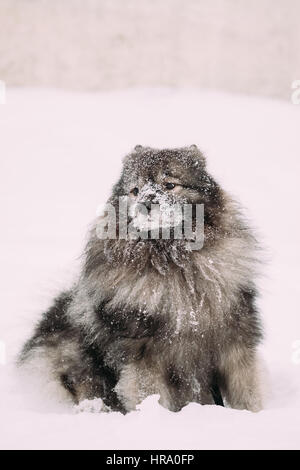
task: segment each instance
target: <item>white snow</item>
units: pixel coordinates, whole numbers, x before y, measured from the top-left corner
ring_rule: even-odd
[[[7,449],[206,449],[223,448],[227,449],[254,448],[283,449],[300,448],[300,340],[299,281],[300,249],[299,197],[300,141],[300,106],[282,102],[194,90],[148,89],[100,93],[72,93],[53,90],[7,89],[7,104],[0,106],[0,147],[1,237],[0,396],[0,448]],[[16,354],[32,330],[33,324],[59,290],[70,283],[78,271],[79,259],[88,226],[95,216],[98,205],[104,203],[121,167],[121,157],[138,143],[157,147],[190,145],[197,143],[207,155],[209,168],[215,177],[246,206],[266,248],[265,276],[260,281],[262,293],[259,303],[265,325],[266,339],[261,349],[268,371],[270,390],[265,410],[257,414],[218,407],[191,404],[175,415],[158,405],[156,396],[147,398],[138,411],[124,416],[117,413],[94,413],[95,407],[88,405],[79,413],[69,405],[44,404],[32,390],[21,387],[13,363]]]

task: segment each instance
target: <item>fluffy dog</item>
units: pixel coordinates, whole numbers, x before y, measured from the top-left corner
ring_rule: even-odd
[[[101,398],[108,409],[125,413],[131,410],[148,395],[156,393],[160,395],[160,403],[172,411],[178,411],[189,402],[204,404],[225,404],[233,408],[257,411],[262,408],[261,383],[256,349],[262,337],[260,322],[255,305],[256,292],[257,242],[241,215],[238,206],[220,187],[207,171],[204,157],[196,145],[188,147],[162,150],[138,146],[125,158],[121,177],[114,187],[109,202],[118,214],[121,197],[128,203],[129,211],[127,220],[137,231],[134,237],[120,238],[120,214],[116,221],[116,236],[111,238],[100,237],[99,233],[107,226],[106,212],[97,219],[89,238],[79,281],[70,291],[62,293],[44,315],[31,338],[24,347],[21,356],[21,365],[41,365],[41,374],[48,373],[62,390],[77,403],[87,399]],[[174,236],[175,222],[169,223],[170,237],[147,238],[148,232],[140,227],[152,217],[135,210],[142,203],[148,208],[157,203],[164,205],[204,204],[204,242],[198,250],[190,247],[187,236],[179,239]],[[191,224],[195,228],[195,210]]]

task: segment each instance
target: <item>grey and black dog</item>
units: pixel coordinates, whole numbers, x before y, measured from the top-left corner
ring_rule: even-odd
[[[38,368],[40,374],[47,374],[65,396],[77,403],[87,399],[101,398],[108,409],[128,412],[150,394],[159,394],[161,404],[174,412],[191,402],[206,404],[225,404],[233,408],[257,411],[262,408],[262,390],[257,347],[262,337],[260,321],[255,305],[258,248],[255,238],[244,220],[236,203],[224,192],[207,171],[204,157],[196,145],[188,147],[162,150],[138,146],[125,158],[121,177],[113,189],[109,202],[118,210],[119,197],[125,197],[130,208],[139,202],[148,205],[163,201],[179,204],[204,204],[204,246],[198,250],[191,250],[184,239],[143,239],[139,237],[128,239],[103,239],[97,235],[97,227],[103,225],[104,216],[99,217],[91,231],[79,280],[70,291],[62,293],[44,315],[31,338],[24,346],[20,360],[21,365]],[[137,215],[129,215],[128,220],[132,221]]]

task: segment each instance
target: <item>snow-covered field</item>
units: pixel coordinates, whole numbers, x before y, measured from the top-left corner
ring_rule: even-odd
[[[237,449],[243,448],[276,449],[300,448],[300,316],[299,301],[300,229],[298,204],[300,192],[300,106],[282,102],[209,92],[165,89],[99,93],[73,93],[50,90],[29,90],[15,89],[7,92],[7,104],[0,107],[1,274],[0,359],[0,448],[7,449]],[[117,413],[107,414],[77,413],[70,407],[41,402],[36,394],[21,385],[13,363],[16,354],[31,331],[34,322],[59,290],[70,283],[77,272],[87,227],[94,217],[99,204],[105,201],[121,167],[121,157],[137,143],[155,146],[180,146],[195,143],[206,152],[209,168],[216,178],[245,205],[266,249],[265,275],[260,282],[262,295],[259,304],[264,319],[266,336],[262,351],[268,370],[269,394],[265,410],[257,414],[218,407],[191,404],[175,415],[157,404],[157,396],[149,397],[141,406],[141,411],[124,416]],[[6,361],[2,352],[5,343]]]

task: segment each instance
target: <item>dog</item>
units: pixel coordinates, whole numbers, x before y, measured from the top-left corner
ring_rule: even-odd
[[[116,215],[112,237],[102,236],[110,223],[107,209],[95,220],[85,251],[79,280],[70,290],[62,293],[43,316],[21,353],[20,365],[39,369],[39,375],[48,374],[60,392],[74,403],[101,398],[104,409],[126,413],[135,409],[143,399],[152,394],[158,394],[160,404],[172,411],[179,411],[190,402],[221,405],[258,412],[263,406],[262,385],[257,348],[263,337],[260,317],[256,307],[257,288],[255,283],[259,264],[259,246],[238,205],[220,186],[207,171],[205,157],[196,145],[172,149],[157,149],[138,145],[125,157],[121,176],[113,188],[108,204]],[[203,239],[197,242],[191,234],[175,237],[176,217],[161,226],[169,232],[169,237],[162,237],[162,228],[158,229],[155,237],[149,237],[148,222],[152,222],[157,230],[162,213],[155,221],[149,211],[155,204],[165,208],[191,206],[191,228],[196,226],[196,207],[204,207],[202,225]],[[120,201],[128,206],[128,212],[120,215]],[[121,218],[127,222],[126,231],[121,224]]]

